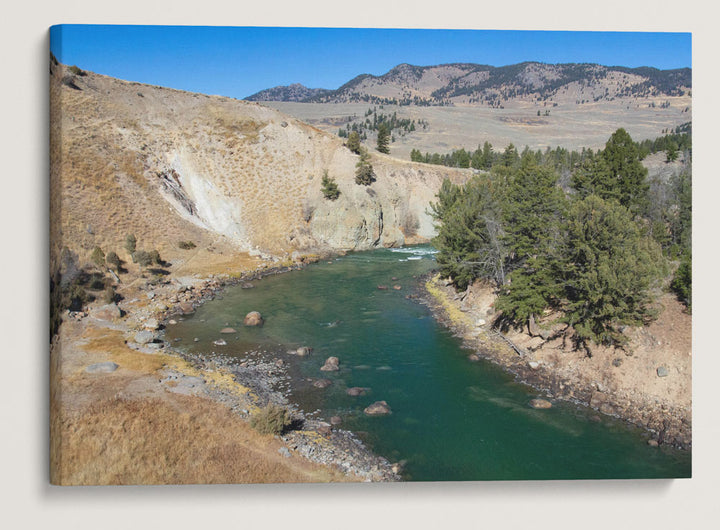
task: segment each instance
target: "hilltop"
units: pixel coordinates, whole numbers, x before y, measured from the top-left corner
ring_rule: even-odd
[[[593,102],[661,96],[682,96],[690,93],[692,86],[692,70],[688,68],[669,70],[660,70],[649,67],[632,68],[591,64],[547,64],[533,61],[499,67],[467,63],[459,63],[430,66],[399,65],[382,75],[361,74],[334,90],[320,89],[307,89],[300,84],[263,90],[245,99],[252,101],[290,101],[312,103],[365,103],[395,105],[445,106],[462,105],[502,108],[515,101],[555,104],[583,104]]]
[[[121,259],[129,259],[122,249],[127,234],[136,234],[139,249],[157,248],[170,259],[187,259],[188,253],[177,248],[180,241],[192,241],[200,255],[195,266],[206,260],[239,253],[271,259],[285,259],[300,255],[393,246],[426,240],[433,235],[432,221],[425,211],[444,178],[463,179],[468,173],[401,161],[373,152],[372,163],[377,180],[370,188],[354,183],[357,156],[344,147],[342,140],[282,113],[253,103],[119,80],[59,64],[52,64],[50,83],[51,109],[51,196],[53,257],[65,245],[85,259],[96,246],[119,252]],[[333,202],[322,197],[321,180],[325,171],[338,182],[340,197]]]

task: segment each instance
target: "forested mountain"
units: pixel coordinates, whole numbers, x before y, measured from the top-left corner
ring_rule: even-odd
[[[288,101],[297,102],[321,96],[333,92],[330,90],[319,88],[309,88],[299,83],[295,83],[288,86],[280,86],[260,91],[246,98],[247,101]]]
[[[692,86],[692,72],[690,68],[664,70],[648,67],[633,68],[587,64],[549,64],[533,62],[525,62],[501,67],[466,63],[447,64],[432,66],[415,66],[401,63],[382,76],[366,74],[359,75],[335,90],[314,89],[314,93],[304,95],[302,85],[272,88],[246,98],[251,100],[335,103],[366,102],[380,104],[419,105],[452,105],[457,104],[501,107],[509,101],[517,99],[555,103],[586,103],[619,98],[634,98],[658,96],[680,96],[688,93]]]

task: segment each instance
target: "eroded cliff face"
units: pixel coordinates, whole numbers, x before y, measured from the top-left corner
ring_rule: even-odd
[[[196,238],[203,244],[221,239],[239,251],[281,257],[302,253],[367,249],[379,246],[393,246],[426,241],[435,234],[427,209],[445,177],[459,183],[469,177],[469,172],[400,161],[378,153],[371,153],[376,180],[370,187],[355,184],[355,166],[359,158],[344,147],[341,140],[274,110],[252,103],[137,84],[89,73],[64,82],[70,74],[59,64],[51,77],[54,141],[54,187],[61,195],[59,217],[64,240],[86,246],[104,243],[110,247],[120,245],[127,233],[135,232],[147,243],[160,248],[173,248],[179,239]],[[341,196],[333,202],[323,197],[320,182],[325,171],[337,181]]]

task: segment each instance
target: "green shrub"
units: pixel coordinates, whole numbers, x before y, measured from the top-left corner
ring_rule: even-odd
[[[191,241],[182,241],[178,242],[178,248],[185,250],[189,250],[197,247],[196,246],[195,243]]]
[[[290,416],[288,412],[284,407],[270,403],[266,406],[260,409],[253,414],[250,419],[250,426],[262,434],[271,434],[276,435],[281,433],[291,422]]]
[[[366,150],[362,149],[360,155],[360,159],[356,165],[356,173],[355,182],[359,185],[363,185],[368,186],[376,180],[375,177],[373,168],[369,161],[370,161],[370,156]]]
[[[74,65],[71,66],[67,68],[72,74],[80,76],[85,76],[86,72]]]
[[[692,265],[691,258],[689,255],[684,257],[674,276],[674,277],[670,285],[671,290],[675,293],[679,300],[685,304],[690,310],[692,302]]]
[[[140,268],[146,268],[152,264],[152,258],[149,252],[141,250],[132,253],[132,258],[133,262],[139,264]]]
[[[326,169],[322,178],[322,192],[325,198],[331,200],[335,200],[339,197],[340,193],[336,182],[334,178],[331,177],[330,178]]]
[[[105,260],[108,266],[118,271],[120,267],[121,263],[120,259],[114,251],[109,251],[105,257]]]
[[[136,250],[136,246],[137,242],[136,238],[134,234],[128,234],[126,237],[125,244],[125,248],[130,255],[134,254]]]
[[[102,269],[105,263],[106,257],[104,253],[100,247],[96,246],[93,251],[91,255],[91,259],[94,264],[100,269]]]

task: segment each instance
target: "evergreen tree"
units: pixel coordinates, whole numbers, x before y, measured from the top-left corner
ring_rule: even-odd
[[[620,345],[624,342],[620,330],[620,325],[637,325],[647,322],[652,318],[650,289],[661,275],[664,263],[658,246],[652,239],[644,235],[628,209],[614,201],[605,201],[594,194],[576,202],[570,210],[561,279],[565,300],[563,320],[574,328],[576,345],[584,347],[589,354],[589,342]]]
[[[360,185],[368,186],[376,180],[375,177],[373,168],[370,162],[370,155],[365,149],[361,149],[360,158],[356,165],[356,173],[355,182]]]
[[[519,156],[517,150],[511,142],[506,148],[502,155],[502,164],[506,167],[513,167],[519,160]]]
[[[120,259],[114,251],[109,251],[105,258],[107,265],[112,268],[116,271],[119,272],[120,267],[121,263]]]
[[[353,130],[348,137],[347,143],[347,147],[352,153],[356,154],[360,154],[361,148],[360,137],[357,131]]]
[[[601,155],[606,164],[610,174],[609,191],[610,195],[619,195],[618,199],[620,203],[635,214],[639,213],[646,207],[649,184],[646,182],[647,170],[641,163],[637,146],[630,136],[624,129],[620,128],[610,137]],[[598,195],[605,199],[600,188]]]
[[[127,251],[131,256],[135,253],[137,240],[134,234],[130,234],[126,235],[125,248]]]
[[[438,223],[438,234],[432,242],[439,251],[436,258],[442,277],[451,277],[457,289],[465,289],[475,278],[481,278],[501,285],[505,280],[505,262],[507,255],[504,243],[501,206],[502,188],[493,180],[493,176],[475,177],[461,187],[453,184],[446,180],[438,193],[438,202],[431,205],[431,213]]]
[[[336,182],[334,178],[328,176],[328,170],[324,170],[324,172],[321,183],[323,196],[327,199],[335,201],[339,197],[340,193]]]
[[[100,269],[102,269],[105,263],[105,254],[99,246],[96,246],[93,251],[91,255],[91,259],[96,266]]]
[[[581,198],[594,194],[605,200],[615,200],[627,208],[635,215],[643,213],[648,205],[648,197],[649,185],[646,180],[647,169],[641,164],[638,147],[626,131],[621,128],[611,135],[604,150],[594,157],[588,157],[581,167],[573,174],[572,185],[578,192]]]
[[[378,128],[377,143],[377,150],[382,153],[389,154],[390,150],[389,151],[390,131],[385,123],[381,123]]]
[[[505,236],[504,241],[509,253],[508,267],[510,283],[503,286],[496,307],[503,312],[503,317],[514,324],[525,324],[532,315],[538,315],[545,309],[556,304],[561,294],[555,278],[560,268],[561,236],[561,226],[566,209],[566,202],[562,190],[557,186],[558,176],[550,167],[537,165],[534,153],[528,153],[523,156],[520,169],[513,172],[506,196],[504,212]]]

